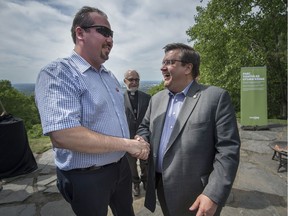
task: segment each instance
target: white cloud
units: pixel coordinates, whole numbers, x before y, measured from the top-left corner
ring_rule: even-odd
[[[85,1],[75,0],[71,1],[47,0],[30,1],[26,0],[15,0],[0,2],[0,31],[1,35],[0,46],[0,80],[5,79],[9,80],[13,83],[34,83],[40,69],[51,61],[59,57],[64,57],[69,55],[74,46],[71,38],[70,31],[72,21],[75,14],[82,6],[86,5],[97,7],[107,13],[111,26],[114,31],[114,46],[110,55],[110,59],[104,65],[113,72],[118,79],[122,80],[124,72],[128,69],[133,68],[140,72],[142,80],[163,80],[160,71],[160,66],[163,56],[163,46],[168,43],[175,42],[187,43],[188,37],[185,31],[194,24],[194,17],[196,14],[196,5],[206,6],[198,0],[193,1],[181,0],[161,0],[157,1],[153,0],[144,0],[140,1],[126,0],[117,0],[101,1],[89,0]]]

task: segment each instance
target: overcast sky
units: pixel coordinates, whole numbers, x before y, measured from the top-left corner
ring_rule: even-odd
[[[97,7],[105,12],[108,16],[114,35],[114,45],[109,60],[104,63],[105,67],[112,71],[119,80],[123,80],[123,74],[128,69],[137,69],[141,76],[141,80],[158,81],[162,80],[160,68],[164,53],[162,48],[167,44],[173,42],[181,42],[189,45],[186,31],[189,27],[194,25],[194,19],[197,5],[207,6],[199,0],[114,0],[70,0],[40,0],[36,1],[22,0],[7,0],[5,1],[0,1],[0,33],[1,37],[0,44],[0,80],[10,80],[12,84],[19,83],[35,83],[39,70],[48,63],[60,57],[66,57],[70,54],[74,46],[70,33],[71,24],[75,14],[83,5]]]

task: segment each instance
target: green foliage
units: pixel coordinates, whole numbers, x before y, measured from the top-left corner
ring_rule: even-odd
[[[29,137],[29,145],[33,153],[40,154],[52,148],[52,145],[49,137],[45,136],[42,136],[38,138],[33,138]]]
[[[14,88],[12,86],[9,80],[0,80],[0,99],[7,113],[9,113],[16,117],[23,119],[25,126],[26,130],[28,131],[36,124],[40,124],[40,119],[35,103],[34,96],[27,96],[18,91]]]
[[[164,89],[165,87],[164,86],[164,82],[163,80],[160,84],[152,87],[148,90],[148,94],[152,96],[158,92]]]
[[[257,66],[267,66],[268,106],[268,117],[274,116],[287,118],[287,16],[286,11],[287,5],[287,1],[277,0],[246,0],[242,1],[236,0],[212,0],[208,3],[207,8],[197,7],[198,14],[195,18],[196,24],[187,30],[187,34],[194,43],[194,47],[201,55],[201,60],[202,64],[201,69],[200,82],[207,84],[219,86],[228,90],[232,98],[232,101],[238,113],[240,109],[240,71],[241,67]]]
[[[28,136],[31,138],[38,138],[42,137],[43,133],[43,131],[41,125],[42,124],[37,124],[33,125],[31,129],[28,131]]]

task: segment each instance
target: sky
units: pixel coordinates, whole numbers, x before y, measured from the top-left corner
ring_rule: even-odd
[[[78,10],[83,6],[97,7],[108,15],[108,19],[114,32],[114,45],[108,59],[104,64],[107,69],[111,70],[116,77],[121,81],[123,80],[123,74],[129,69],[134,69],[138,71],[142,81],[161,81],[162,77],[160,69],[164,53],[163,47],[168,43],[179,42],[193,46],[185,32],[195,24],[196,6],[201,6],[205,7],[208,0],[202,2],[198,0],[123,0],[73,0],[69,1],[65,0],[8,0],[4,1],[0,1],[0,33],[1,37],[0,44],[0,80],[9,80],[12,84],[23,83],[35,83],[39,72],[43,67],[55,59],[69,56],[74,47],[70,32],[73,19]]]

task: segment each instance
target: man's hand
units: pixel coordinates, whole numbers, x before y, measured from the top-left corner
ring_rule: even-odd
[[[197,209],[197,213],[196,216],[213,216],[217,209],[218,205],[214,202],[208,197],[202,194],[198,196],[196,200],[193,204],[189,209],[191,211],[196,211]]]
[[[128,152],[134,157],[138,158],[139,159],[146,160],[148,158],[150,151],[150,144],[145,141],[142,137],[138,136],[136,136],[134,140],[132,140],[130,141],[134,143],[131,144],[131,148],[129,148]]]

